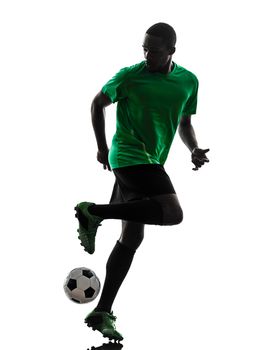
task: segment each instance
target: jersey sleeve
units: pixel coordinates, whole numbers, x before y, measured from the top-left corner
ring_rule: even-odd
[[[198,90],[199,82],[196,76],[194,75],[193,74],[194,79],[194,83],[191,94],[188,99],[182,113],[184,115],[189,115],[196,114],[197,106]]]
[[[112,102],[113,103],[117,102],[118,101],[127,97],[127,92],[126,85],[128,72],[128,68],[122,68],[119,72],[108,81],[102,88],[102,92],[108,96]]]

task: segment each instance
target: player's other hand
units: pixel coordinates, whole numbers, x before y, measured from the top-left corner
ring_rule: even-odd
[[[206,156],[206,153],[210,150],[208,149],[201,149],[197,147],[196,146],[192,152],[191,157],[192,162],[195,166],[196,167],[191,169],[194,170],[198,170],[205,162],[209,162],[209,160]]]
[[[107,168],[110,172],[111,170],[111,168],[109,164],[108,157],[109,150],[107,149],[105,150],[98,150],[97,154],[97,158],[98,162],[101,162],[99,163],[103,164],[103,168],[106,170]]]

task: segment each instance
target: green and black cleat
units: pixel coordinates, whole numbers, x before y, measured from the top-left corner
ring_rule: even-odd
[[[107,337],[110,340],[119,341],[123,340],[123,336],[116,330],[115,324],[116,318],[113,314],[111,311],[111,313],[100,311],[92,311],[85,319],[85,323],[87,323],[87,326],[102,333],[103,337]]]
[[[88,208],[94,204],[95,203],[85,202],[81,202],[74,208],[76,211],[75,217],[78,219],[79,223],[79,227],[77,231],[79,234],[78,238],[79,238],[84,249],[86,251],[90,254],[93,254],[95,250],[95,239],[98,227],[101,226],[100,222],[104,220],[103,219],[97,216],[93,215],[89,213]]]

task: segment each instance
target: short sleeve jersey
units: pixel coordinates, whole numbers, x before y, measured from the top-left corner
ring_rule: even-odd
[[[117,115],[116,130],[109,153],[109,162],[112,169],[128,166],[142,164],[159,164],[164,165],[179,123],[182,115],[191,115],[196,113],[197,104],[198,82],[197,78],[193,73],[174,63],[172,71],[168,74],[148,72],[145,60],[132,66],[123,68],[110,80],[102,87],[102,92],[108,96],[113,103],[117,102]]]

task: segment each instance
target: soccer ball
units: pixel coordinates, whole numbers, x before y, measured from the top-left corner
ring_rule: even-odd
[[[87,303],[92,301],[96,298],[99,293],[100,289],[100,282],[97,276],[92,270],[85,267],[80,267],[72,270],[68,275],[64,283],[64,290],[69,299],[77,303]]]

